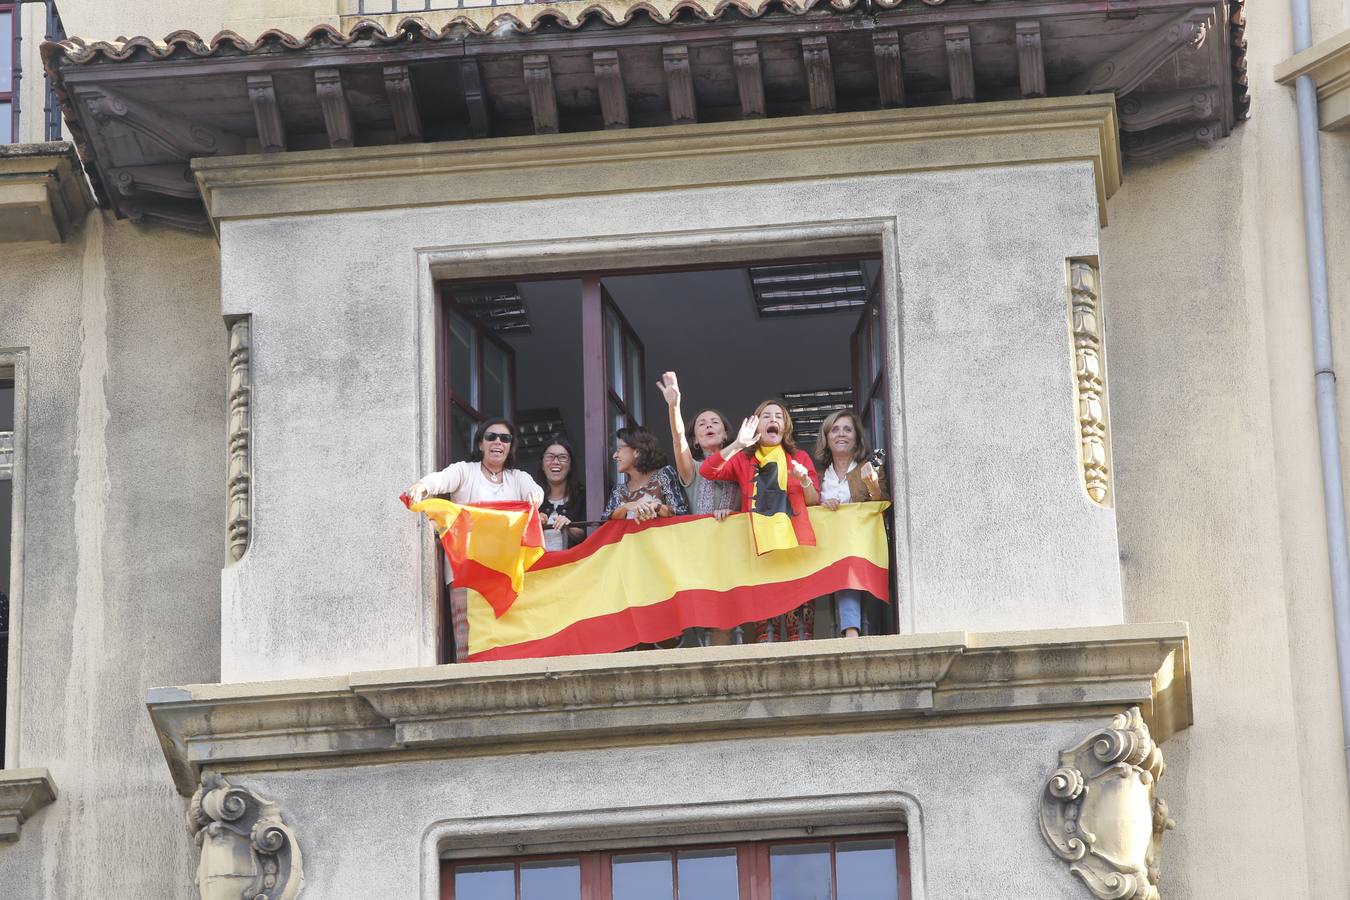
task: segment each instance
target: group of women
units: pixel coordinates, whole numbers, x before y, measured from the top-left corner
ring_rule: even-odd
[[[603,518],[646,520],[677,515],[713,515],[719,522],[735,511],[749,512],[753,507],[756,455],[781,446],[788,465],[787,498],[793,514],[805,514],[805,506],[819,505],[832,510],[845,503],[887,499],[883,473],[871,463],[859,416],[852,410],[835,411],[821,424],[814,459],[795,445],[791,415],[780,400],[764,400],[733,434],[727,418],[714,408],[702,409],[685,427],[676,372],[666,372],[658,384],[668,406],[674,461],[672,466],[653,432],[641,427],[619,429],[613,456],[620,477],[605,505]],[[414,502],[430,495],[448,495],[453,502],[528,501],[540,506],[549,550],[573,546],[584,540],[585,500],[574,448],[562,435],[551,438],[541,457],[537,481],[515,465],[516,432],[505,419],[491,419],[479,425],[470,459],[423,477],[407,491]],[[774,621],[753,624],[754,641],[803,640],[814,637],[814,605],[809,603]],[[863,632],[862,591],[848,590],[833,594],[839,635],[854,638]],[[711,645],[732,643],[731,631],[708,629],[705,638]]]

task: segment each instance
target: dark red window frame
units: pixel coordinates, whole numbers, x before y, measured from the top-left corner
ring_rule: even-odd
[[[11,39],[7,58],[0,60],[0,64],[10,74],[10,91],[0,91],[0,103],[9,103],[10,127],[10,143],[19,140],[20,55],[21,35],[21,5],[17,2],[0,2],[0,14],[9,14],[11,25]]]
[[[838,897],[836,860],[838,844],[872,840],[894,840],[896,844],[897,895],[900,900],[911,900],[908,839],[906,833],[883,832],[758,841],[666,846],[530,856],[440,860],[440,900],[456,900],[454,872],[458,866],[515,865],[516,892],[520,891],[520,864],[553,860],[578,860],[580,864],[581,900],[612,900],[611,874],[613,857],[633,854],[656,853],[674,853],[693,850],[736,850],[740,900],[771,900],[770,849],[784,846],[826,844],[831,848],[831,897]]]

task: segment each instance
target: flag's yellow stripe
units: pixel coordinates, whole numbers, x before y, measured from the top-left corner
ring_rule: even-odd
[[[844,504],[835,512],[812,506],[809,510],[817,541],[816,547],[800,547],[757,556],[748,530],[739,515],[721,522],[708,518],[652,528],[628,535],[572,563],[526,573],[523,591],[508,611],[498,620],[484,599],[469,592],[469,652],[474,655],[497,647],[546,638],[579,621],[665,601],[678,592],[692,590],[724,591],[739,586],[778,583],[802,578],[846,557],[859,557],[884,568],[888,565],[888,549],[880,518],[887,503]]]

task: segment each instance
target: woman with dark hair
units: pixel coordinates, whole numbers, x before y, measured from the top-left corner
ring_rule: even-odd
[[[585,520],[585,504],[584,489],[574,462],[576,457],[572,444],[564,435],[556,434],[548,439],[541,458],[539,476],[546,492],[540,511],[545,530],[545,546],[547,550],[570,548],[585,539],[585,530],[580,527],[569,527],[571,522]]]
[[[654,435],[644,427],[622,428],[616,432],[617,448],[613,455],[622,481],[615,485],[604,511],[604,519],[632,518],[641,521],[688,513],[687,501],[678,481],[678,475],[669,464]]]
[[[796,447],[792,437],[792,422],[785,403],[779,400],[765,400],[742,424],[735,439],[720,451],[704,460],[699,470],[705,478],[736,482],[740,487],[742,512],[785,513],[793,519],[807,515],[806,506],[819,504],[818,477],[811,457]],[[809,602],[776,620],[756,623],[756,643],[778,639],[810,640],[814,631],[814,606]]]
[[[718,453],[731,439],[729,424],[723,413],[709,407],[697,413],[685,429],[681,411],[681,394],[676,373],[672,371],[665,373],[657,385],[667,402],[675,465],[681,483],[687,494],[691,513],[696,515],[711,514],[721,521],[739,506],[739,495],[736,485],[729,482],[712,480],[702,477],[698,466],[706,456]]]
[[[427,474],[406,491],[413,503],[432,495],[445,495],[455,503],[476,503],[494,501],[527,501],[538,506],[545,494],[526,471],[515,468],[515,429],[506,419],[494,418],[480,423],[476,432],[473,450],[468,461],[456,462],[439,471]]]
[[[860,418],[852,409],[833,412],[822,423],[817,440],[816,461],[823,472],[820,491],[822,506],[833,511],[844,503],[887,499],[883,474],[868,461],[869,453]],[[833,597],[839,634],[845,637],[858,637],[862,629],[861,607],[863,592],[855,589],[835,591]]]

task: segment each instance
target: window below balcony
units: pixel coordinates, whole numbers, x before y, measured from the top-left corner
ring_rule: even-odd
[[[442,861],[441,900],[908,900],[910,894],[905,835],[877,835],[785,841],[769,841],[689,848],[647,849],[488,861]]]

